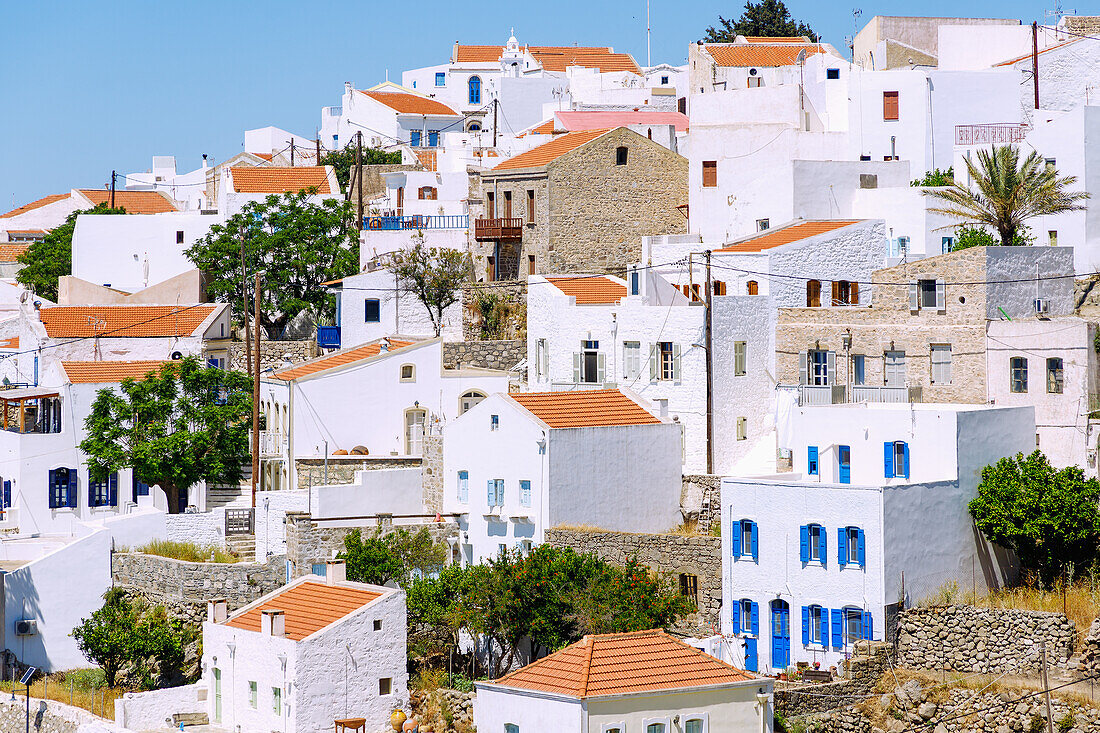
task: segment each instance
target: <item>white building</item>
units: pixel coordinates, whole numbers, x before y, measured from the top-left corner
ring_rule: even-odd
[[[210,723],[244,731],[280,731],[300,733],[328,730],[335,719],[365,718],[368,731],[387,727],[392,710],[406,707],[408,696],[405,595],[402,590],[345,581],[343,561],[328,563],[326,577],[305,576],[227,616],[225,601],[212,601],[203,628],[203,677],[196,687],[205,690]]]
[[[792,408],[781,427],[779,446],[792,455],[792,473],[722,479],[723,558],[723,634],[740,642],[725,645],[734,654],[732,662],[751,670],[776,674],[801,661],[831,667],[850,654],[854,640],[880,639],[901,598],[908,606],[934,594],[947,582],[981,593],[1012,581],[1013,567],[1003,551],[985,542],[975,530],[966,505],[976,494],[982,468],[1004,457],[1034,449],[1035,413],[1032,407],[866,404]]]
[[[506,373],[484,369],[443,369],[441,339],[415,341],[394,336],[340,351],[275,372],[264,380],[261,391],[262,413],[268,417],[264,441],[265,485],[277,488],[296,488],[297,473],[293,468],[298,458],[321,458],[336,451],[366,450],[365,455],[420,457],[423,453],[425,435],[438,434],[440,428],[495,392],[507,391],[509,378]]]
[[[772,730],[774,681],[745,672],[722,662],[661,631],[593,635],[492,682],[475,682],[474,723],[479,731],[514,733],[552,733],[568,729],[593,733],[625,733],[630,730],[651,733],[736,733]]]
[[[388,148],[402,144],[417,148],[423,147],[434,148],[440,146],[440,133],[445,130],[462,129],[462,115],[446,104],[412,90],[388,83],[366,90],[356,89],[350,82],[345,84],[338,127],[335,132],[337,136],[336,149],[353,143],[361,132],[365,147]]]
[[[292,167],[252,166],[226,166],[220,170],[220,178],[217,188],[218,212],[223,220],[241,211],[248,202],[264,201],[269,195],[309,191],[314,194],[309,198],[314,201],[342,197],[341,189],[332,166],[302,166]]]
[[[679,501],[681,490],[680,429],[668,419],[655,417],[634,394],[616,390],[582,390],[567,392],[536,392],[492,395],[443,428],[444,513],[465,515],[460,553],[464,563],[477,563],[504,550],[527,550],[543,541],[545,530],[560,525],[594,525],[611,531],[666,532],[680,523]]]
[[[90,209],[99,204],[110,204],[110,191],[98,189],[72,189],[69,193],[46,196],[0,215],[0,242],[15,241],[30,241],[43,238],[46,232],[64,223],[68,216],[77,211]],[[125,208],[128,214],[154,214],[178,211],[177,205],[166,193],[157,191],[126,191],[120,184],[114,195],[115,208]]]

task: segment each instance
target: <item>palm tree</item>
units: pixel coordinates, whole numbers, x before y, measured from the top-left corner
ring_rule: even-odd
[[[945,202],[941,207],[929,207],[930,211],[954,217],[966,223],[989,227],[999,234],[1002,245],[1011,245],[1024,222],[1033,217],[1082,210],[1090,194],[1080,191],[1071,192],[1066,189],[1077,182],[1076,176],[1058,176],[1057,170],[1033,150],[1020,164],[1018,148],[1006,145],[977,150],[977,165],[968,156],[965,160],[974,189],[955,182],[943,189],[926,191],[927,195]]]

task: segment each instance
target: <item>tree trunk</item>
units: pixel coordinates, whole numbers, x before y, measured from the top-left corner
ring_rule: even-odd
[[[169,514],[177,514],[181,513],[181,508],[178,501],[180,492],[177,486],[159,483],[161,490],[165,493],[167,508]]]

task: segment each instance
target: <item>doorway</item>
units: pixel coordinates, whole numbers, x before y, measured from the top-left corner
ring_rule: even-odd
[[[790,662],[789,603],[778,599],[771,602],[772,654],[772,672],[782,672],[786,670]]]

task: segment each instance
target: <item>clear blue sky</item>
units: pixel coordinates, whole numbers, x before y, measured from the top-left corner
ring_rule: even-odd
[[[599,0],[522,3],[494,1],[390,3],[319,0],[307,2],[219,0],[115,0],[111,2],[0,0],[0,28],[5,29],[0,68],[0,210],[75,187],[101,187],[112,171],[147,170],[154,154],[176,156],[179,171],[197,168],[205,151],[217,162],[242,150],[244,129],[273,125],[307,136],[314,136],[321,106],[338,104],[346,79],[362,88],[384,80],[387,71],[399,81],[401,70],[445,62],[456,38],[465,43],[504,43],[512,25],[521,43],[536,45],[611,45],[645,63],[645,1],[611,2]],[[929,0],[919,3],[885,0],[879,3],[788,0],[789,10],[845,53],[845,37],[853,33],[852,7],[862,7],[861,25],[876,14],[971,15],[1042,20],[1043,3]],[[652,0],[652,62],[685,63],[688,43],[699,39],[718,16],[739,17],[744,1]]]

